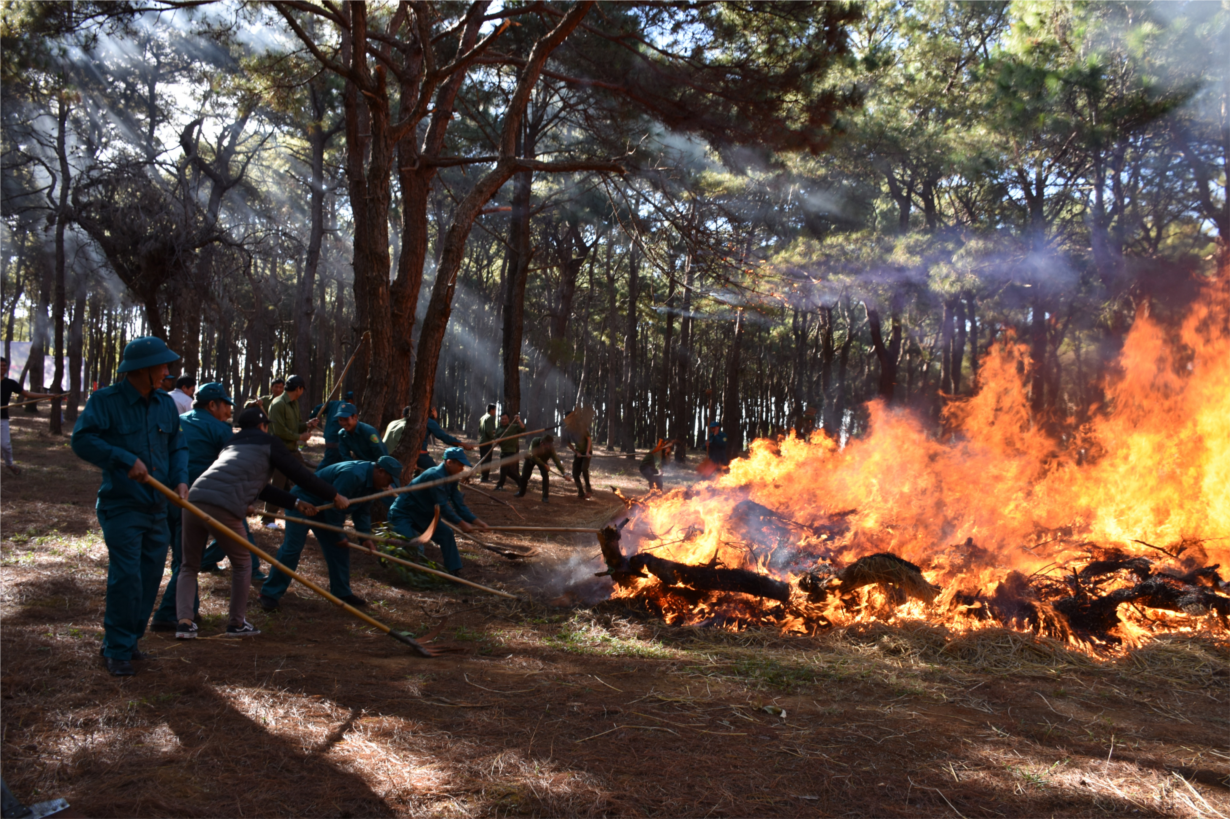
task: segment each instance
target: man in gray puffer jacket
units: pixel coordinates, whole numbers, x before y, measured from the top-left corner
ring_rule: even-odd
[[[259,499],[287,508],[295,508],[306,515],[316,515],[315,507],[270,484],[275,469],[316,496],[333,501],[340,510],[350,504],[334,487],[318,478],[289,453],[282,442],[268,432],[268,415],[259,407],[249,407],[236,418],[241,431],[227,442],[214,462],[194,482],[188,494],[189,501],[246,540],[243,522],[251,507]],[[183,510],[182,561],[176,594],[177,639],[196,638],[197,627],[193,620],[193,607],[202,552],[211,533],[207,524],[187,510]],[[227,637],[253,636],[260,633],[245,618],[249,588],[250,554],[248,550],[226,539],[218,539],[230,561],[232,579]]]

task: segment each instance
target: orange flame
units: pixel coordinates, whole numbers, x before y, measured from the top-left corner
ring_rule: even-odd
[[[1230,313],[1225,296],[1208,294],[1176,329],[1168,330],[1146,315],[1139,315],[1125,341],[1105,408],[1079,434],[1059,443],[1035,425],[1021,373],[1026,371],[1028,349],[1010,341],[1000,345],[983,361],[978,394],[950,402],[944,413],[948,439],[938,441],[913,415],[873,402],[869,434],[841,448],[823,434],[753,442],[748,457],[734,461],[728,474],[696,487],[655,496],[634,508],[624,538],[624,552],[652,551],[656,556],[688,564],[717,564],[795,581],[822,559],[846,563],[875,552],[891,552],[919,565],[927,578],[949,592],[927,611],[921,603],[863,608],[881,618],[938,617],[959,622],[950,603],[954,591],[989,593],[1009,571],[1057,577],[1087,563],[1091,544],[1177,567],[1176,559],[1137,540],[1162,547],[1186,546],[1187,568],[1230,561]],[[657,579],[645,579],[615,589],[615,596],[657,597],[669,621],[699,622],[719,611],[753,616],[775,605],[739,595],[712,594],[699,605],[668,601]],[[750,534],[731,511],[747,499],[783,515],[783,529],[769,539]],[[825,533],[834,513],[850,509],[848,532]],[[784,619],[786,628],[810,628],[805,604]],[[1158,612],[1158,622],[1192,628],[1194,618]],[[860,590],[865,601],[883,603],[876,590]],[[822,612],[828,618],[847,616],[829,606]],[[969,539],[978,549],[958,548]]]

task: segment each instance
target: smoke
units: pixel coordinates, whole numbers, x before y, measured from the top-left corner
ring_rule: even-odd
[[[609,598],[615,585],[609,576],[599,577],[594,576],[599,572],[605,571],[606,567],[596,549],[563,556],[548,556],[531,565],[522,576],[522,581],[537,598],[569,604],[581,603],[589,605],[597,604]]]

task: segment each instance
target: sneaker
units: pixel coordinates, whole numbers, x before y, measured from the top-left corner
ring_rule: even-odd
[[[223,571],[221,566],[217,563],[212,563],[214,564],[202,565],[198,571],[199,574],[218,574]]]
[[[268,580],[268,575],[265,573],[258,570],[252,573],[250,578],[252,583],[262,583]]]
[[[120,677],[133,676],[135,671],[130,661],[111,658],[104,658],[107,671],[113,676]]]
[[[513,496],[516,498],[520,498],[525,497],[526,493],[522,492],[518,492]]]
[[[228,625],[225,634],[220,636],[231,638],[258,636],[261,632],[249,622],[245,620],[241,626]]]
[[[282,522],[277,520],[273,520],[264,524],[264,527],[268,529],[279,529],[283,528]]]
[[[278,610],[279,606],[279,600],[270,596],[261,594],[258,599],[258,603],[263,610],[267,612],[274,612]]]
[[[174,632],[176,629],[176,621],[160,620],[153,620],[148,629],[153,632]]]
[[[356,608],[363,608],[367,606],[367,602],[362,598],[352,593],[345,596],[340,596],[339,599],[348,604]]]
[[[198,628],[195,622],[187,621],[182,621],[177,624],[175,638],[181,640],[195,639],[197,636]]]

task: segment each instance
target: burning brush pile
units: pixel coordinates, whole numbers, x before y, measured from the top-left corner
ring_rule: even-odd
[[[774,626],[796,634],[860,622],[924,619],[961,630],[1000,625],[1094,646],[1138,644],[1157,632],[1205,632],[1225,636],[1230,618],[1230,587],[1221,568],[1230,562],[1230,342],[1225,305],[1209,301],[1171,331],[1142,316],[1126,339],[1114,382],[1106,386],[1106,403],[1088,426],[1058,442],[1033,426],[1022,376],[1028,355],[1022,345],[1002,344],[984,360],[978,394],[945,409],[945,439],[929,435],[912,415],[872,406],[870,434],[841,448],[823,436],[754,441],[750,455],[717,481],[633,501],[626,519],[598,536],[615,597],[632,601],[673,623],[729,627]]]

